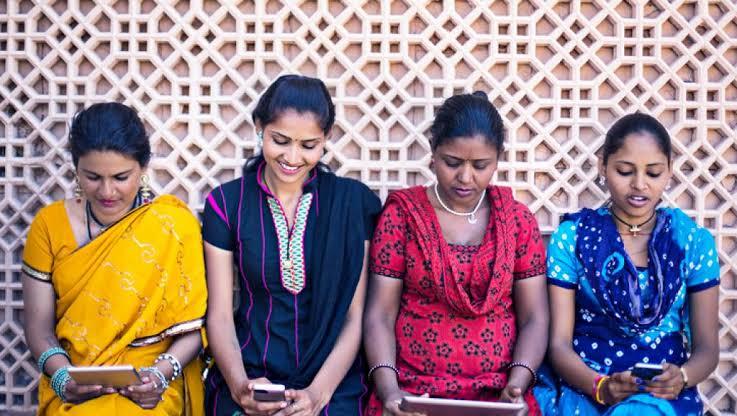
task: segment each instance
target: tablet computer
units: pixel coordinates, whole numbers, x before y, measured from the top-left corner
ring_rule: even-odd
[[[507,403],[446,399],[422,397],[405,396],[400,404],[400,410],[404,411],[421,412],[431,416],[515,416],[526,407],[524,403]]]
[[[127,386],[141,384],[142,382],[138,373],[134,367],[130,365],[123,365],[119,366],[102,366],[80,367],[70,367],[68,370],[70,376],[77,384],[86,385],[99,385],[107,387],[114,387],[118,388]]]

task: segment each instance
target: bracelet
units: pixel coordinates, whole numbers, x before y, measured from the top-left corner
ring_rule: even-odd
[[[528,388],[531,387],[535,386],[537,382],[537,376],[535,371],[527,364],[523,362],[513,362],[509,364],[507,368],[510,369],[514,367],[522,367],[528,370],[532,376],[532,380],[531,383]]]
[[[165,390],[168,388],[169,384],[164,374],[156,367],[153,366],[149,367],[141,367],[138,371],[147,371],[154,375],[160,382],[160,386]],[[157,389],[159,386],[154,379],[154,384]]]
[[[56,370],[51,378],[51,386],[56,395],[63,401],[61,402],[66,402],[65,389],[66,385],[71,381],[71,377],[68,371],[69,366],[65,366]]]
[[[55,355],[63,355],[67,357],[71,362],[70,357],[66,351],[62,347],[56,346],[48,349],[41,354],[38,359],[37,363],[39,368],[42,373],[44,372],[44,367],[49,358]]]
[[[684,367],[682,365],[679,369],[683,379],[683,383],[682,390],[686,389],[688,386],[688,377]]]
[[[161,353],[156,359],[154,363],[155,364],[165,360],[171,365],[173,369],[173,373],[171,379],[168,381],[172,381],[178,377],[182,372],[182,366],[180,362],[177,358],[172,355],[168,353]]]
[[[381,363],[376,365],[375,365],[369,369],[367,378],[371,380],[371,376],[374,371],[380,368],[388,368],[392,370],[396,373],[398,377],[400,373],[399,371],[393,364],[387,363]]]
[[[610,377],[606,375],[600,375],[597,379],[595,387],[595,391],[594,398],[597,403],[601,405],[606,405],[606,403],[601,395],[601,391],[604,384]]]

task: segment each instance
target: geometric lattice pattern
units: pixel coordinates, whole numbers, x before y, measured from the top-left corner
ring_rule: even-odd
[[[452,93],[486,90],[507,122],[507,152],[495,180],[515,187],[516,195],[530,206],[547,234],[557,225],[559,213],[601,203],[607,197],[595,183],[596,152],[607,128],[618,116],[637,110],[650,112],[663,121],[676,141],[675,182],[667,197],[709,228],[717,238],[722,274],[720,366],[701,390],[710,413],[734,412],[737,396],[737,139],[737,6],[734,1],[453,1],[195,1],[50,1],[0,0],[0,303],[0,412],[34,408],[38,373],[22,337],[23,306],[18,275],[24,236],[35,212],[45,204],[72,193],[72,165],[65,150],[69,119],[80,107],[104,100],[117,100],[135,107],[145,121],[156,152],[151,167],[155,191],[175,194],[197,210],[212,187],[235,176],[256,145],[250,115],[260,92],[279,74],[299,72],[324,79],[337,104],[337,120],[325,160],[340,174],[361,179],[385,198],[389,190],[430,181],[428,131],[435,108]]]

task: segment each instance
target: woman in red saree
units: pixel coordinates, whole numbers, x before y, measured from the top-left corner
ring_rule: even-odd
[[[438,182],[430,187],[419,186],[395,192],[389,196],[373,238],[370,263],[371,279],[365,321],[365,347],[370,367],[369,376],[375,387],[367,408],[368,415],[408,415],[397,407],[403,396],[427,394],[433,397],[489,401],[526,402],[530,414],[539,414],[539,408],[530,390],[536,378],[535,372],[545,353],[548,325],[547,301],[545,292],[543,243],[535,219],[527,208],[513,198],[511,188],[489,185],[502,150],[503,130],[501,118],[482,92],[451,97],[439,109],[432,127],[433,168]]]

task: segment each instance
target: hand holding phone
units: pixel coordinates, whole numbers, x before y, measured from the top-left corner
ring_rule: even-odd
[[[661,364],[637,363],[631,371],[632,376],[640,378],[640,379],[650,381],[655,377],[663,373],[664,369]]]
[[[273,402],[286,401],[285,390],[285,386],[281,384],[262,384],[258,383],[253,385],[253,396],[254,400],[258,401]]]

